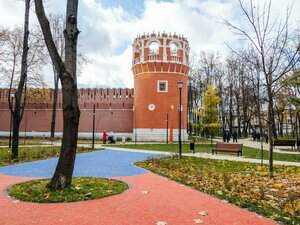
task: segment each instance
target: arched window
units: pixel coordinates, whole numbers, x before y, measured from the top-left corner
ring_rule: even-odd
[[[138,52],[140,48],[140,46],[138,45],[135,46],[135,51]]]
[[[176,56],[177,56],[178,47],[177,44],[172,42],[170,45],[170,51],[171,55]]]
[[[149,49],[149,54],[152,55],[158,55],[159,53],[159,44],[156,42],[152,42],[151,44],[150,42]]]

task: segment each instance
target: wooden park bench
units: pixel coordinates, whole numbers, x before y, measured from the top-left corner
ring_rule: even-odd
[[[216,153],[217,155],[217,152],[224,152],[237,153],[237,156],[242,156],[242,148],[243,144],[237,144],[221,143],[217,143],[215,148],[213,149],[212,150],[212,154]]]
[[[273,143],[274,148],[276,146],[289,146],[293,148],[295,147],[296,141],[294,140],[274,140],[274,145]]]

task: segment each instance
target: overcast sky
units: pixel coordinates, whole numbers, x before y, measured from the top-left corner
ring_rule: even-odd
[[[131,44],[137,35],[149,32],[162,32],[182,34],[187,37],[190,44],[192,55],[199,55],[200,51],[207,51],[218,52],[221,56],[225,56],[228,50],[224,43],[225,41],[234,46],[239,46],[239,37],[234,35],[220,22],[222,17],[241,26],[245,26],[240,18],[241,13],[239,9],[238,0],[125,0],[79,0],[79,23],[78,27],[81,32],[79,36],[79,51],[85,54],[90,61],[84,68],[81,74],[78,78],[78,87],[82,88],[107,87],[123,88],[126,87],[133,87],[133,76],[131,70],[132,48]],[[0,0],[0,25],[3,27],[13,27],[16,25],[23,26],[24,2],[19,0]],[[300,0],[272,0],[272,11],[273,15],[284,15],[286,8],[294,2],[292,16],[290,21],[292,27],[296,27],[299,22]],[[47,13],[65,14],[66,0],[47,0],[45,3]],[[53,87],[51,70],[45,69],[46,81],[49,87]],[[31,15],[31,25],[38,23],[32,6]],[[244,2],[249,2],[249,0],[244,0]],[[260,0],[261,3],[266,0]]]

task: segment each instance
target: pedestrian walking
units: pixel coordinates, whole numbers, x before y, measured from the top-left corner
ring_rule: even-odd
[[[231,136],[229,131],[227,131],[226,134],[226,140],[228,144],[230,140],[230,138]]]
[[[252,135],[253,141],[256,141],[256,132],[254,131],[253,130]]]
[[[265,135],[265,143],[268,143],[268,138],[269,140],[268,133],[266,131],[264,137]]]
[[[107,138],[107,134],[104,130],[102,140],[103,140],[103,144],[106,144]]]
[[[227,138],[227,133],[224,129],[223,131],[223,142],[226,142]]]
[[[233,143],[236,142],[237,144],[237,132],[235,130],[232,135],[233,139]]]
[[[260,135],[261,137],[260,132],[258,132],[256,136],[258,142],[259,140],[260,142]]]

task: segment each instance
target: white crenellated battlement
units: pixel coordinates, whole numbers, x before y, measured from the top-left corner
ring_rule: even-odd
[[[150,34],[148,32],[147,34],[139,35],[135,38],[133,45],[132,43],[133,49],[133,56],[132,63],[133,67],[138,64],[143,64],[147,62],[159,62],[166,63],[164,62],[181,64],[187,66],[188,66],[189,60],[189,51],[190,49],[188,41],[183,35],[177,35],[176,33],[172,34],[170,33],[168,34],[164,32],[160,33],[161,32],[155,33],[154,32]]]

